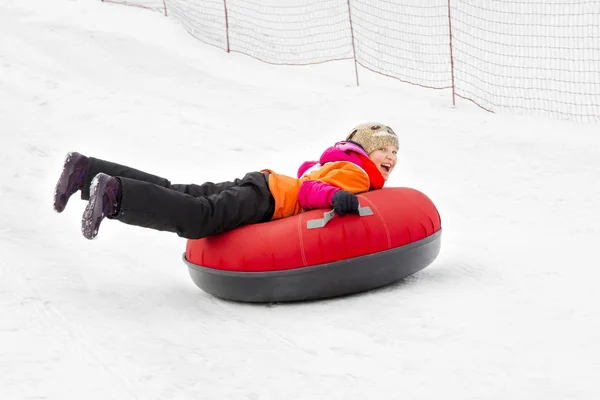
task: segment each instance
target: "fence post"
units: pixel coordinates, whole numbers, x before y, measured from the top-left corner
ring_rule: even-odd
[[[359,82],[357,64],[356,54],[355,43],[355,38],[353,30],[352,16],[351,11],[350,0],[347,0],[350,28],[352,43],[353,54],[355,70],[356,82],[357,86],[359,86]]]
[[[168,16],[167,11],[166,0],[163,0],[164,14],[166,16]]]
[[[228,11],[227,4],[226,0],[223,0],[224,6],[225,25],[226,31],[226,44],[227,48],[226,49],[227,53],[230,53],[230,49],[229,32],[228,15]]]
[[[452,95],[452,101],[454,107],[455,105],[455,89],[454,68],[453,47],[452,36],[451,9],[451,3],[450,5],[451,0],[448,0],[448,17],[449,37],[450,55],[451,73]]]

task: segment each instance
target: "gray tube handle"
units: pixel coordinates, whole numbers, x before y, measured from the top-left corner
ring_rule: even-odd
[[[334,217],[336,211],[332,210],[323,214],[323,218],[311,220],[307,221],[307,229],[312,229],[321,228],[325,227],[328,222]],[[365,216],[374,215],[370,207],[359,207],[359,216]]]

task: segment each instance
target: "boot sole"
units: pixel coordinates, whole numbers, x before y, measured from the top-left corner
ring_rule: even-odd
[[[54,209],[57,213],[61,213],[65,208],[68,201],[68,196],[63,207],[58,207],[58,203],[61,199],[58,194],[61,193],[64,195],[68,181],[68,177],[73,173],[74,169],[72,166],[68,171],[67,166],[73,156],[73,152],[69,152],[65,158],[63,165],[63,169],[59,179],[55,187],[54,196],[54,200],[53,205]]]
[[[105,215],[103,213],[103,208],[102,199],[98,200],[98,193],[104,193],[106,186],[109,177],[100,175],[93,178],[93,179],[90,185],[90,196],[88,204],[85,209],[82,218],[82,233],[85,238],[91,240],[97,236],[100,224]]]

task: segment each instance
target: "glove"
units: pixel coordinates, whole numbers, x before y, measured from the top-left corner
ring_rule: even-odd
[[[332,199],[332,205],[336,213],[342,216],[348,213],[352,213],[359,214],[359,203],[358,198],[356,195],[344,190],[340,190],[333,194]]]

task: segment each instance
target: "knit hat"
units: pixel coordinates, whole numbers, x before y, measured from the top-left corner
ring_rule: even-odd
[[[398,138],[394,131],[389,127],[385,125],[377,123],[365,123],[356,126],[345,140],[352,141],[361,145],[368,154],[377,149],[387,145],[392,145],[398,148],[399,146]]]

